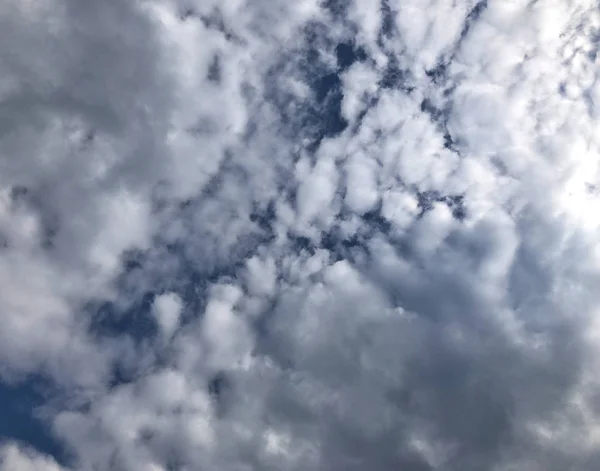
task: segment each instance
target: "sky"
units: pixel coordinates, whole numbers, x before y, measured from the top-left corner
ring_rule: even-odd
[[[2,0],[0,7],[0,471],[591,471],[600,467],[600,7],[592,0]]]

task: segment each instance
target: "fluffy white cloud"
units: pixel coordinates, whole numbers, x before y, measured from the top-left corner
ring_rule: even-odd
[[[161,295],[154,300],[153,307],[155,317],[162,334],[167,338],[171,337],[179,325],[182,308],[182,301],[179,296],[173,293],[170,293]]]
[[[1,469],[161,470],[222,469],[301,470],[592,470],[599,459],[597,370],[600,263],[598,81],[599,14],[592,0],[446,2],[436,1],[224,1],[78,2],[47,0],[3,3],[0,12],[0,69],[0,228],[0,373],[3,382],[26,384],[36,374],[50,384],[41,416],[65,450],[66,464],[7,442],[0,450]]]
[[[5,443],[0,448],[0,469],[7,471],[62,471],[64,468],[57,464],[53,458],[41,455],[31,450],[22,448],[13,443]]]

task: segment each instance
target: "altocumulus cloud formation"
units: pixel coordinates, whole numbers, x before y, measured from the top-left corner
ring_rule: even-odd
[[[294,2],[279,0],[3,0],[0,13],[0,469],[8,471],[374,470],[381,471],[591,471],[600,467],[600,57],[600,10],[594,0],[305,0]]]

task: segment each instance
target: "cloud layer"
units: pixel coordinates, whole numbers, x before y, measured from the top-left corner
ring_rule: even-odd
[[[33,400],[1,430],[0,470],[68,471],[277,470],[552,471],[597,469],[600,458],[598,362],[600,283],[599,57],[600,15],[593,0],[524,1],[284,0],[7,1],[0,8],[0,101],[0,395],[34,390]],[[36,419],[40,436],[17,434],[19,421]]]

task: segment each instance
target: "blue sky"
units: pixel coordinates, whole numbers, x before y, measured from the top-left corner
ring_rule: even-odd
[[[593,0],[453,0],[297,0],[166,0],[126,1],[6,0],[0,6],[0,240],[0,471],[376,470],[439,471],[585,471],[597,469],[600,456],[598,392],[600,237],[600,83],[598,61],[600,13]]]

